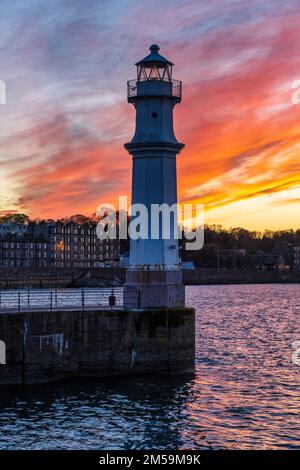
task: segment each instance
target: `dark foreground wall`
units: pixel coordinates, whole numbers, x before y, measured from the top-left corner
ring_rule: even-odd
[[[42,382],[71,377],[98,376],[107,376],[150,373],[171,374],[190,372],[194,370],[195,314],[193,309],[180,309],[136,312],[118,311],[78,311],[33,313],[0,313],[0,339],[6,343],[6,365],[0,364],[0,384],[15,384]]]

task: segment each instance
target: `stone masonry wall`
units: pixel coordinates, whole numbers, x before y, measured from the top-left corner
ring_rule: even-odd
[[[195,314],[193,309],[172,309],[134,312],[122,311],[84,311],[13,313],[0,313],[0,339],[6,343],[6,364],[0,364],[0,384],[14,384],[45,382],[69,377],[100,376],[110,376],[134,374],[172,374],[190,372],[194,370],[195,340]]]

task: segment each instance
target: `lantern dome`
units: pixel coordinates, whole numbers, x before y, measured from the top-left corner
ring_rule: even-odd
[[[153,80],[172,81],[172,67],[174,64],[164,57],[158,52],[160,49],[158,45],[154,44],[150,46],[150,53],[144,58],[135,64],[137,67],[137,81]]]

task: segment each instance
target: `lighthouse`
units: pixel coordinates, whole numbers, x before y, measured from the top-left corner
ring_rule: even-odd
[[[140,236],[130,237],[130,265],[127,271],[124,289],[124,303],[127,308],[151,308],[183,306],[185,297],[178,249],[177,188],[176,157],[185,146],[175,138],[173,123],[173,112],[175,105],[181,101],[182,91],[182,82],[172,78],[172,69],[174,64],[160,54],[158,45],[152,45],[147,56],[135,64],[137,69],[137,78],[129,81],[127,87],[129,103],[133,104],[136,114],[136,123],[134,136],[130,142],[125,144],[125,148],[132,157],[132,211],[142,205],[142,209],[133,214],[133,220],[138,216]]]

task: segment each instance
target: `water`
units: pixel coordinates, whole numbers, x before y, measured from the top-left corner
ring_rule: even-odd
[[[184,448],[211,449],[300,449],[300,366],[292,363],[292,342],[300,339],[300,288],[296,285],[255,285],[249,286],[196,286],[187,288],[188,304],[197,308],[196,372],[195,376],[156,378],[123,378],[74,381],[14,390],[7,393],[0,389],[1,404],[0,423],[0,449],[179,449]]]

